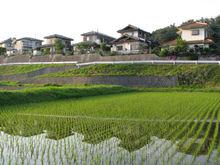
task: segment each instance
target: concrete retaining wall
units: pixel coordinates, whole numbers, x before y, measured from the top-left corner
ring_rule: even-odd
[[[104,84],[119,85],[137,87],[170,87],[177,86],[178,84],[178,79],[175,77],[166,77],[146,76],[142,76],[144,77],[136,76],[97,76],[95,77],[78,77],[50,78],[38,78],[28,79],[24,81],[22,81],[22,83],[27,84],[46,84],[50,83],[61,84]]]
[[[87,54],[83,55],[73,55],[69,56],[57,55],[34,56],[24,55],[19,55],[15,56],[7,57],[0,56],[0,63],[9,63],[28,62],[53,62],[72,61],[85,62],[104,61],[135,61],[154,60],[169,60],[169,57],[160,57],[156,55],[152,54],[129,55],[107,56],[101,56],[97,54]],[[210,57],[206,56],[204,57],[200,57],[199,61],[200,60],[220,60],[220,56],[212,56]],[[178,57],[177,60],[186,60],[189,58],[185,57]]]
[[[0,63],[9,63],[28,62],[53,62],[72,61],[84,62],[103,61],[132,61],[139,60],[137,61],[144,60],[156,60],[160,59],[159,57],[153,54],[149,54],[133,55],[129,55],[111,56],[101,56],[97,54],[87,54],[85,55],[74,55],[70,56],[56,55],[36,56],[22,55],[13,56],[4,58],[2,56],[0,59]]]

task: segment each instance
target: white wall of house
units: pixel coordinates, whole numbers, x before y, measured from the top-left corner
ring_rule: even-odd
[[[101,42],[101,40],[95,35],[91,35],[89,36],[85,36],[83,37],[83,41],[89,41],[94,42],[98,44],[102,43]]]
[[[209,44],[190,44],[187,46],[191,49],[194,49],[196,45],[197,46],[205,48],[209,48]]]
[[[113,46],[111,49],[111,51],[130,51],[138,50],[139,48],[139,43],[137,42],[131,42],[129,43],[125,43],[114,45]],[[119,47],[122,47],[122,49],[120,50]]]
[[[205,40],[205,39],[207,35],[205,28],[201,28],[197,29],[192,29],[186,30],[181,29],[181,36],[183,40],[188,41],[204,40]],[[194,35],[192,34],[194,30],[195,31],[198,30],[199,34],[198,35]]]
[[[127,35],[131,36],[138,37],[138,31],[133,31],[135,32],[125,32],[121,34],[123,35]]]

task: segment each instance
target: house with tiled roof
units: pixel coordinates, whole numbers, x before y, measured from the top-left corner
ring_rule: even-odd
[[[213,42],[209,37],[208,29],[208,25],[207,23],[199,22],[188,22],[190,23],[185,23],[178,27],[179,31],[178,34],[180,34],[181,38],[186,41],[189,47],[190,48],[194,48],[195,46],[204,47],[208,48],[210,44],[214,43]]]
[[[55,52],[55,44],[57,40],[61,41],[61,42],[63,45],[64,46],[63,51],[64,54],[68,52],[71,52],[73,47],[72,46],[71,41],[72,43],[73,39],[62,35],[56,34],[52,34],[54,35],[50,35],[43,38],[45,39],[45,44],[41,46],[41,50],[44,50],[49,49],[49,52],[52,54],[56,53]]]
[[[86,41],[93,42],[97,44],[99,44],[103,42],[104,43],[105,43],[109,45],[114,39],[115,41],[115,38],[110,36],[103,33],[98,32],[94,31],[92,31],[85,33],[81,34],[82,38],[83,36],[83,41],[86,42]]]
[[[25,38],[21,38],[16,40],[15,41],[13,46],[16,51],[16,53],[21,54],[32,54],[33,50],[36,48],[41,46],[43,41],[44,40],[36,39],[37,38],[23,37]]]
[[[143,47],[148,47],[150,41],[149,40],[149,39],[151,35],[150,33],[143,30],[137,27],[132,25],[129,25],[124,28],[117,31],[117,32],[121,34],[121,37],[117,39],[112,42],[113,45],[111,51],[123,54],[135,53],[139,53]]]
[[[6,53],[7,55],[11,55],[16,53],[16,50],[14,48],[14,42],[17,40],[14,38],[9,38],[1,42],[0,43],[0,47],[5,48],[6,49]]]

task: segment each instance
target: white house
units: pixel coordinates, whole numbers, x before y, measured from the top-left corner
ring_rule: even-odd
[[[137,27],[132,25],[129,25],[117,32],[121,34],[121,37],[117,39],[112,42],[113,44],[111,51],[123,54],[135,53],[139,53],[141,49],[141,47],[148,47],[148,41],[151,34]]]
[[[182,39],[186,41],[189,47],[190,48],[194,48],[195,46],[204,47],[208,48],[210,44],[214,43],[213,42],[212,40],[207,37],[209,37],[208,30],[207,31],[208,24],[207,23],[199,22],[188,22],[190,23],[186,23],[178,27],[179,31],[178,33],[180,34]]]
[[[32,53],[32,51],[36,48],[41,46],[43,41],[38,39],[28,37],[24,37],[24,38],[17,39],[15,42],[13,47],[14,47],[15,50],[16,48],[17,53],[21,54],[28,53]]]

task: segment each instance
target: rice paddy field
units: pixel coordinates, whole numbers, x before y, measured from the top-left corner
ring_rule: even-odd
[[[63,164],[63,165],[70,164],[83,165],[85,164],[104,165],[108,164],[113,165],[153,164],[170,165],[182,164],[186,165],[191,164],[211,164],[220,164],[220,101],[220,93],[210,92],[131,92],[129,93],[115,94],[58,100],[54,101],[46,101],[34,103],[5,105],[0,107],[0,164],[4,165],[9,164],[25,164],[30,165],[47,164],[56,165]]]

